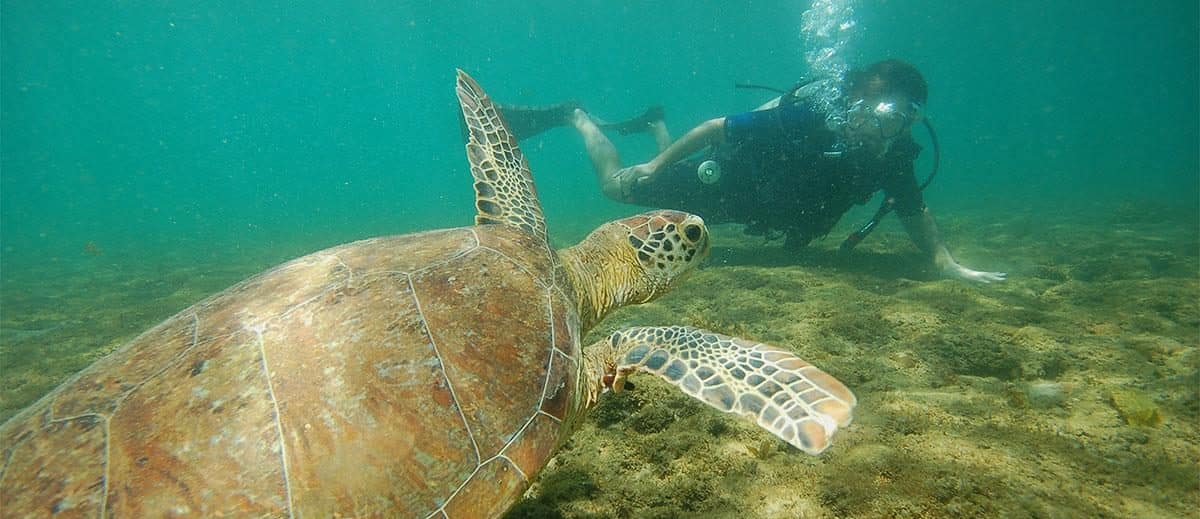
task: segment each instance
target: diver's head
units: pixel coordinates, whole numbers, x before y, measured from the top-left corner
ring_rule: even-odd
[[[847,76],[844,91],[847,103],[843,126],[846,140],[877,154],[886,153],[894,139],[906,134],[914,123],[920,119],[927,97],[927,84],[919,72],[911,65],[895,59],[876,63],[865,69],[850,72]]]

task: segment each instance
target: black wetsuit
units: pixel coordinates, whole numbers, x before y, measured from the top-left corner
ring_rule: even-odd
[[[711,223],[737,222],[747,225],[746,232],[752,234],[786,233],[788,247],[800,247],[828,233],[844,213],[854,205],[866,203],[880,189],[895,199],[895,210],[901,217],[916,214],[925,207],[914,173],[914,162],[921,148],[907,135],[897,138],[883,157],[874,157],[865,152],[836,152],[839,138],[825,124],[826,117],[805,101],[727,117],[725,123],[726,143],[714,151],[711,156],[680,161],[660,172],[653,182],[636,186],[631,190],[630,201],[639,205],[675,209],[696,213]],[[720,178],[713,184],[702,184],[697,174],[697,166],[709,157],[718,161],[722,169]]]

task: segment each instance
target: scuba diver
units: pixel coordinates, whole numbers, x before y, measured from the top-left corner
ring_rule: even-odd
[[[827,234],[853,205],[867,203],[877,191],[884,190],[885,202],[872,221],[842,244],[846,251],[863,238],[886,213],[894,209],[913,243],[948,277],[984,283],[1004,281],[1006,273],[975,271],[957,263],[943,242],[930,210],[925,206],[913,166],[921,147],[912,139],[911,128],[920,119],[927,97],[927,84],[917,69],[900,60],[886,60],[849,73],[839,85],[825,79],[793,88],[753,111],[705,121],[672,143],[660,108],[653,108],[634,120],[613,124],[600,123],[574,102],[543,108],[501,106],[517,138],[525,138],[555,126],[572,125],[581,134],[604,194],[615,200],[636,205],[683,210],[698,214],[710,223],[736,222],[746,225],[745,232],[770,239],[785,238],[785,247],[795,249]],[[612,130],[625,134],[648,132],[658,141],[659,153],[648,162],[622,168],[617,150],[603,131]],[[822,88],[835,88],[838,96],[815,95]]]

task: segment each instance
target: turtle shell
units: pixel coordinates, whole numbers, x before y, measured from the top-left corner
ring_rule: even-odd
[[[488,225],[366,240],[328,249],[283,264],[184,310],[88,368],[0,427],[3,456],[0,489],[5,515],[62,513],[130,517],[177,515],[201,517],[384,515],[403,517],[487,517],[499,514],[515,501],[557,446],[562,422],[579,402],[579,323],[572,292],[555,255],[545,242],[511,227]]]

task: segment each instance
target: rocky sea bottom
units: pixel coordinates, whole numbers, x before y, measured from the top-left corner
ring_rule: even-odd
[[[849,256],[838,255],[833,235],[797,254],[726,225],[713,228],[714,250],[706,266],[661,300],[617,312],[589,334],[586,344],[626,325],[687,324],[788,348],[846,383],[859,398],[854,421],[820,457],[807,456],[746,422],[722,415],[650,376],[635,377],[636,389],[605,398],[508,517],[738,517],[1183,517],[1200,507],[1200,237],[1194,212],[1120,203],[1090,213],[939,216],[942,229],[961,263],[975,269],[1008,271],[1009,281],[988,286],[937,278],[892,220]],[[184,253],[131,267],[88,249],[85,267],[46,266],[5,273],[0,303],[0,420],[6,419],[75,372],[167,316],[269,265],[263,258],[191,257]]]

